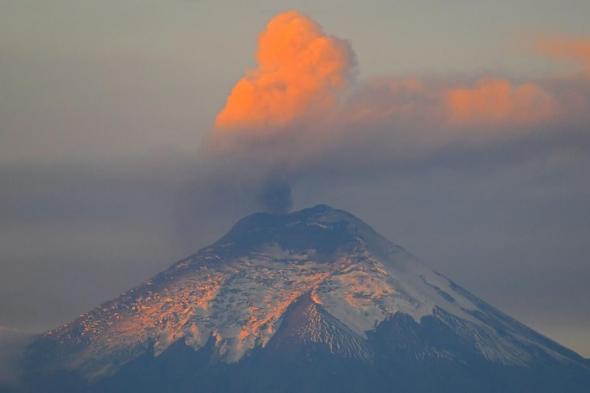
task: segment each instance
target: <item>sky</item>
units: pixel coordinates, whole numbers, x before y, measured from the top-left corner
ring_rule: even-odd
[[[436,269],[514,317],[585,356],[590,356],[590,184],[587,173],[590,166],[590,37],[589,1],[516,0],[511,2],[452,1],[250,1],[246,7],[219,0],[104,0],[99,2],[0,0],[0,317],[0,326],[38,332],[65,322],[133,286],[219,237],[240,217],[258,210],[283,210],[325,203],[350,211]]]

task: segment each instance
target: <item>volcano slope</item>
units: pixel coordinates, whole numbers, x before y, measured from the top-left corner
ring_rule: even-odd
[[[590,392],[590,367],[587,360],[507,316],[442,275],[428,268],[400,247],[386,240],[358,218],[344,211],[321,205],[284,215],[257,213],[242,219],[219,241],[180,261],[152,279],[93,310],[70,323],[41,335],[28,348],[23,366],[23,391],[36,393],[195,392],[406,392],[482,392]]]

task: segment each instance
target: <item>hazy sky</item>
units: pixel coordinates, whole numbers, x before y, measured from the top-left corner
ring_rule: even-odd
[[[544,37],[590,40],[590,1],[515,0],[510,2],[444,1],[251,1],[246,4],[226,1],[120,0],[84,1],[0,0],[0,325],[38,331],[62,323],[129,288],[218,237],[237,219],[257,208],[248,195],[236,195],[226,170],[216,171],[218,162],[203,157],[203,142],[236,81],[255,65],[256,39],[270,18],[281,12],[295,8],[317,21],[327,33],[346,40],[354,53],[355,65],[351,62],[351,109],[384,108],[395,118],[399,89],[412,92],[411,119],[362,122],[347,127],[345,142],[331,135],[330,149],[304,166],[297,164],[292,181],[295,208],[326,202],[351,211],[394,241],[504,311],[586,356],[590,356],[590,208],[590,120],[581,108],[590,102],[590,84],[584,73],[584,60],[543,53],[534,44]],[[433,132],[438,106],[430,107],[429,99],[461,90],[476,94],[487,89],[486,78],[508,80],[519,123],[461,125],[459,133],[447,124],[443,134]],[[529,103],[536,114],[546,107],[549,117],[530,120]],[[533,93],[519,93],[519,86],[534,86]],[[419,92],[406,82],[421,79]],[[415,108],[428,119],[416,121]]]

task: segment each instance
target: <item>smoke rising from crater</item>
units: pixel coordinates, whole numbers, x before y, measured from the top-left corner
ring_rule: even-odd
[[[265,210],[274,213],[286,213],[290,211],[293,203],[292,198],[292,192],[291,185],[286,180],[279,178],[274,178],[270,177],[262,186],[258,199]]]
[[[578,129],[589,122],[584,108],[590,104],[590,85],[586,78],[541,79],[524,81],[496,75],[479,75],[447,77],[389,77],[357,82],[353,77],[356,65],[354,52],[346,41],[326,34],[318,23],[296,11],[289,11],[273,16],[258,39],[257,66],[237,81],[217,117],[207,145],[207,156],[223,163],[224,170],[217,177],[238,185],[240,198],[249,204],[276,212],[288,211],[293,202],[292,189],[294,180],[313,178],[329,182],[336,178],[354,182],[361,178],[384,175],[404,163],[427,160],[459,152],[476,158],[480,150],[496,146],[516,145],[534,140],[539,136],[556,135],[562,129]],[[551,42],[538,46],[542,52],[554,57],[585,59],[585,42]]]

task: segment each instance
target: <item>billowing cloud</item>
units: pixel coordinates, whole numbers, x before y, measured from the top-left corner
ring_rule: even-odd
[[[541,134],[540,140],[550,133],[578,132],[589,123],[584,108],[590,94],[573,78],[549,78],[526,81],[515,81],[509,77],[489,74],[477,77],[472,75],[438,76],[386,77],[365,81],[353,81],[351,77],[355,66],[353,52],[346,42],[326,34],[318,23],[293,10],[273,17],[258,38],[257,66],[237,82],[217,117],[207,152],[213,159],[206,164],[217,172],[209,178],[226,179],[231,185],[225,195],[236,195],[268,210],[283,211],[290,209],[292,187],[310,178],[345,179],[356,181],[359,177],[382,176],[401,164],[435,159],[448,154],[464,154],[474,158],[481,149],[531,142]],[[543,49],[554,56],[587,61],[585,39],[573,42],[544,42]]]
[[[538,51],[551,57],[568,60],[578,63],[583,66],[583,75],[590,78],[590,38],[586,37],[575,38],[564,36],[554,36],[552,37],[546,37],[538,40],[536,46]]]
[[[228,98],[225,106],[216,118],[216,128],[225,130],[239,128],[260,131],[288,124],[301,117],[333,108],[338,98],[338,93],[346,86],[354,64],[352,51],[345,41],[325,34],[320,25],[295,10],[275,15],[258,38],[257,67],[249,72],[237,82]]]

